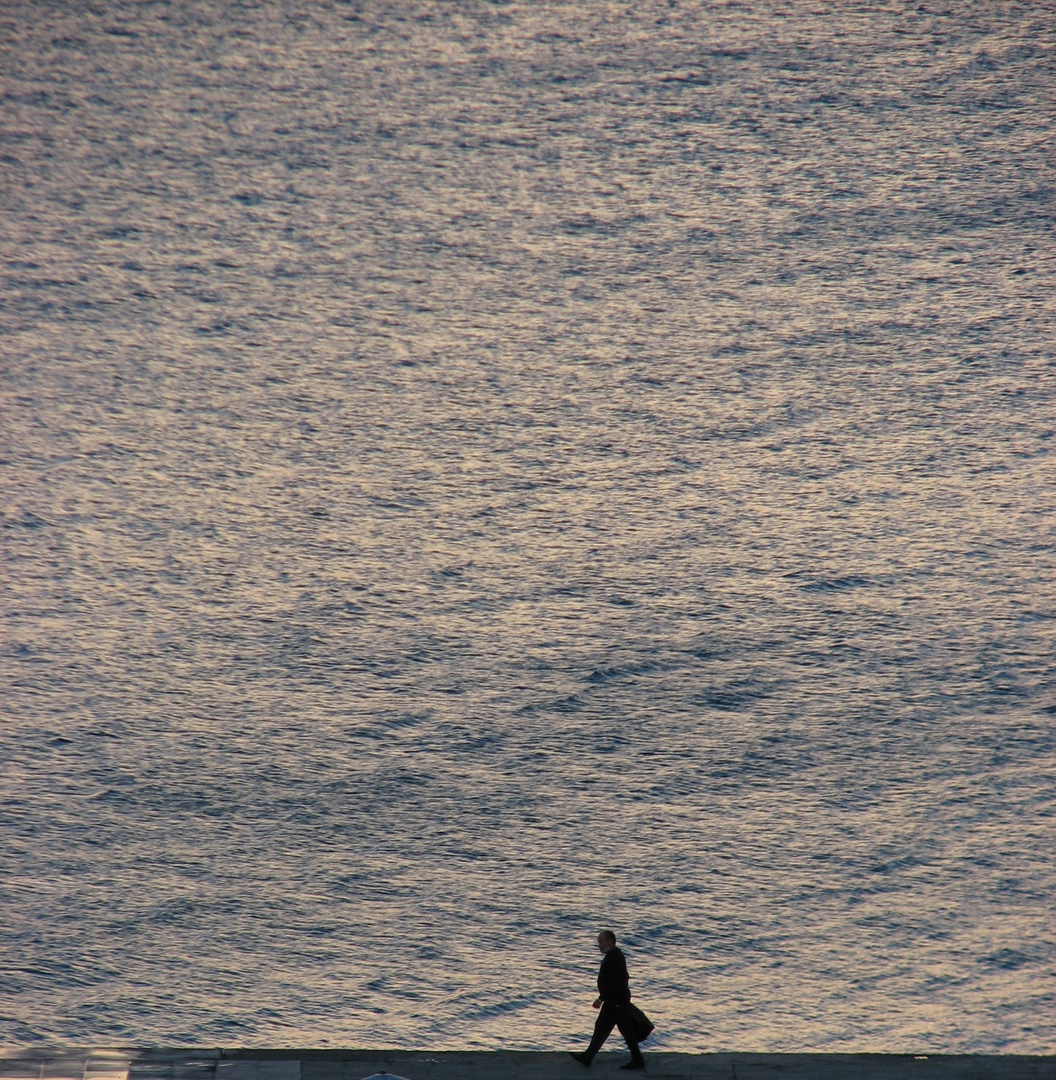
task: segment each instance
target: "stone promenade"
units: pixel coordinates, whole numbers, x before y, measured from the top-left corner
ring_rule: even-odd
[[[617,1066],[627,1058],[625,1053],[600,1054],[589,1071],[570,1059],[566,1052],[423,1052],[372,1050],[292,1050],[22,1049],[0,1050],[0,1080],[361,1080],[381,1073],[413,1080],[611,1080],[624,1075]],[[1056,1080],[1056,1057],[1052,1056],[781,1054],[743,1053],[685,1054],[646,1050],[647,1076],[653,1080]]]

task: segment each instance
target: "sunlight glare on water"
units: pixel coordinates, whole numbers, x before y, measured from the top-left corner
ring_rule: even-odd
[[[597,929],[611,925],[627,949],[634,992],[669,1050],[1045,1052],[1054,1046],[1056,798],[1053,170],[1056,28],[1051,4],[511,3],[8,2],[0,15],[2,632],[0,930],[5,1043],[565,1048],[590,1031]]]

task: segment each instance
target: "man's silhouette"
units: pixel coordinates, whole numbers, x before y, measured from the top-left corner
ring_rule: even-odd
[[[613,931],[604,930],[597,937],[598,948],[603,955],[597,982],[599,994],[593,1005],[600,1010],[590,1044],[585,1052],[572,1053],[571,1057],[588,1067],[615,1026],[626,1040],[632,1059],[621,1067],[626,1070],[644,1069],[645,1065],[628,1008],[631,999],[626,961],[622,952],[617,946]]]

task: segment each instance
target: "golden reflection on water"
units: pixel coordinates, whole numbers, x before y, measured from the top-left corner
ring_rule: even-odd
[[[1051,1045],[1052,745],[1051,246],[1047,242],[1052,29],[1039,9],[755,10],[701,4],[478,6],[136,7],[116,2],[99,8],[8,6],[4,126],[2,427],[5,693],[0,782],[10,1014],[0,1029],[11,1042],[564,1047],[590,1030],[595,929],[612,924],[627,943],[634,989],[670,1049],[1036,1052]]]

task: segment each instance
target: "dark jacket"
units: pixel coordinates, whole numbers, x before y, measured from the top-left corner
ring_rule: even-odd
[[[631,999],[626,961],[622,952],[618,947],[614,947],[603,955],[597,982],[599,994],[605,1004],[615,1005],[628,1003]]]

